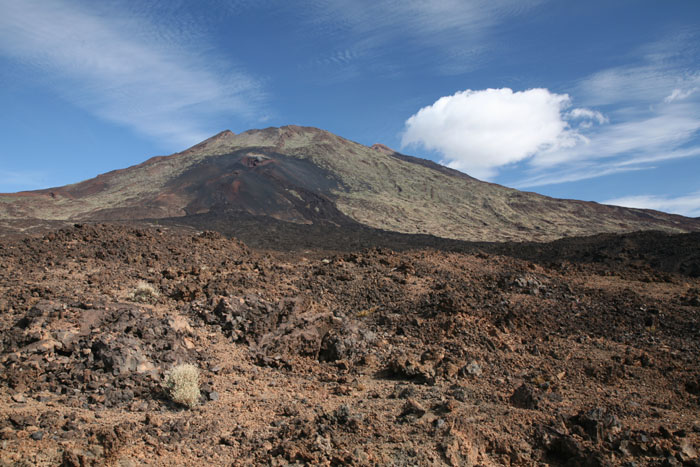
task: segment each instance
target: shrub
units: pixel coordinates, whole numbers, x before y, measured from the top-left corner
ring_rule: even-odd
[[[188,364],[182,364],[173,368],[166,381],[166,386],[171,399],[175,402],[191,408],[197,405],[200,396],[199,383],[199,370],[194,365]]]
[[[158,292],[154,288],[153,286],[143,281],[138,283],[136,289],[132,293],[132,299],[137,302],[144,303],[150,303],[156,301],[158,296]]]

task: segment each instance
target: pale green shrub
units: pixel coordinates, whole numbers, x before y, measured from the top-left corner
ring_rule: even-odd
[[[173,368],[166,380],[166,387],[171,398],[175,402],[191,408],[197,405],[200,397],[199,382],[199,370],[194,365],[188,364],[182,364]]]
[[[131,296],[134,301],[141,303],[151,303],[156,301],[158,297],[158,293],[153,286],[145,282],[142,281],[137,284],[136,289],[132,292]]]

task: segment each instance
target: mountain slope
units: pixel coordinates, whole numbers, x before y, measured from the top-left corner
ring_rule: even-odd
[[[529,240],[545,241],[567,236],[654,229],[675,232],[700,231],[700,220],[653,211],[607,206],[589,202],[555,199],[480,181],[432,162],[397,153],[382,145],[367,147],[315,128],[289,126],[248,131],[238,135],[225,131],[181,153],[153,158],[139,165],[107,173],[80,183],[46,190],[0,195],[0,219],[7,221],[19,219],[68,220],[131,220],[181,217],[205,214],[231,216],[237,212],[301,224],[328,222],[335,225],[353,223],[405,233],[427,233],[448,238],[478,241]]]

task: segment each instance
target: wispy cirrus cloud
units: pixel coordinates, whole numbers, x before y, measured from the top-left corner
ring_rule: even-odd
[[[226,60],[219,58],[196,39],[197,33],[189,29],[192,24],[179,24],[176,31],[150,20],[147,15],[130,13],[112,3],[109,9],[97,3],[86,3],[57,0],[53,2],[0,0],[0,54],[19,63],[45,84],[49,84],[63,98],[97,116],[176,147],[199,142],[213,132],[206,123],[223,115],[253,118],[259,111],[264,98],[260,83],[252,76],[235,68]]]
[[[700,128],[700,117],[693,109],[685,107],[666,108],[657,110],[640,118],[631,118],[625,121],[615,120],[607,125],[602,125],[584,133],[585,137],[576,145],[569,148],[559,148],[555,151],[546,151],[538,154],[531,160],[531,167],[542,170],[568,164],[576,164],[588,161],[594,161],[601,166],[622,166],[691,156],[696,155],[697,151],[688,151],[683,145],[693,140]],[[613,119],[620,112],[612,112]]]
[[[697,86],[689,89],[683,89],[675,88],[664,100],[664,102],[668,103],[680,100],[686,99],[696,92],[698,90]]]
[[[602,162],[593,158],[579,160],[531,171],[530,175],[511,185],[516,188],[522,188],[535,187],[580,181],[620,173],[656,169],[659,163],[670,160],[694,157],[700,157],[700,146],[657,152],[644,156],[628,157],[617,160],[613,159]]]
[[[487,37],[492,29],[504,20],[521,14],[546,0],[439,0],[426,2],[421,0],[361,0],[349,2],[342,0],[321,0],[305,5],[314,13],[306,20],[344,45],[338,54],[329,55],[340,59],[335,65],[347,65],[346,58],[384,64],[388,56],[396,53],[397,43],[403,49],[411,51],[411,63],[427,63],[446,74],[460,73],[475,67],[489,47]]]
[[[693,58],[698,54],[693,50],[685,50],[679,41],[666,40],[646,47],[652,51],[629,65],[606,69],[582,79],[571,91],[584,106],[594,108],[604,119],[597,118],[598,125],[580,129],[582,137],[576,145],[537,153],[528,162],[525,168],[527,175],[511,184],[520,188],[540,186],[582,180],[632,170],[650,170],[663,161],[700,156],[700,92],[700,72]]]
[[[502,18],[521,13],[542,2],[542,0],[519,1],[511,0],[440,0],[429,2],[418,0],[360,0],[352,2],[342,0],[317,1],[313,6],[326,14],[316,16],[316,21],[333,22],[337,25],[363,32],[371,32],[378,37],[392,38],[398,35],[420,35],[417,40],[436,43],[442,43],[447,40],[481,32],[499,22]]]
[[[606,204],[628,207],[650,209],[673,213],[691,217],[700,217],[700,191],[680,196],[640,195],[628,196],[619,198],[611,199],[604,202]]]

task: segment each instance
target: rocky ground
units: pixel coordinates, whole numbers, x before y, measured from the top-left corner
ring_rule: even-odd
[[[673,268],[653,254],[653,262],[634,255],[634,244],[598,251],[586,240],[586,254],[574,254],[575,247],[539,246],[538,258],[519,259],[476,248],[469,252],[373,249],[350,252],[297,251],[284,253],[253,250],[218,233],[110,225],[77,225],[46,234],[1,239],[0,254],[0,465],[326,465],[632,465],[700,466],[700,281],[692,264]],[[165,376],[178,363],[192,363],[201,370],[200,402],[193,410],[172,403],[165,388]],[[697,237],[665,237],[663,242],[699,252]]]

